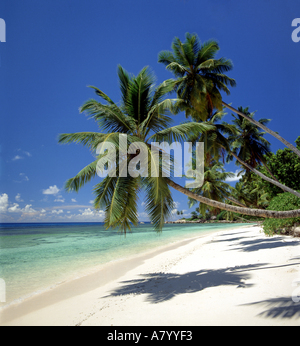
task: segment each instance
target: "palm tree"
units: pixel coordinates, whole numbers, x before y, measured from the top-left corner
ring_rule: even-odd
[[[246,173],[251,171],[258,175],[263,179],[279,187],[284,191],[290,192],[300,198],[300,193],[280,183],[274,176],[266,164],[264,157],[270,154],[270,144],[263,136],[265,132],[260,132],[256,125],[239,115],[237,117],[233,115],[234,117],[233,123],[238,131],[230,133],[227,139],[231,145],[231,149],[228,156],[228,161],[235,157],[238,163],[246,168]],[[264,166],[273,179],[266,176],[256,169],[261,163]],[[250,113],[248,107],[244,109],[239,106],[239,110],[246,114],[250,118],[254,118],[254,113]],[[258,122],[262,124],[267,124],[270,120],[266,119],[260,119]]]
[[[299,217],[300,215],[300,209],[287,211],[278,211],[258,209],[254,209],[246,207],[240,207],[216,201],[210,199],[197,194],[184,187],[180,185],[168,178],[164,178],[167,180],[169,186],[182,193],[189,197],[214,208],[218,208],[222,210],[225,210],[241,214],[253,216],[258,217],[270,218],[281,219]]]
[[[120,105],[115,104],[104,92],[92,86],[96,93],[105,103],[92,99],[87,101],[81,108],[81,112],[85,112],[98,123],[100,130],[105,132],[84,132],[60,134],[58,143],[79,143],[90,148],[96,157],[93,162],[85,167],[76,175],[67,181],[65,187],[67,191],[78,191],[84,185],[97,175],[99,160],[109,155],[107,151],[101,154],[96,150],[105,143],[112,143],[116,149],[118,155],[122,155],[122,164],[115,162],[115,176],[108,175],[94,186],[95,196],[94,205],[96,209],[105,208],[105,227],[118,227],[124,232],[130,229],[131,223],[136,226],[138,222],[138,193],[143,188],[146,193],[146,211],[156,230],[161,230],[165,221],[171,213],[174,205],[167,178],[163,177],[164,166],[161,159],[157,168],[157,177],[152,177],[148,167],[148,175],[133,177],[127,174],[128,163],[133,159],[137,159],[139,152],[127,154],[127,150],[129,145],[139,142],[146,144],[147,150],[146,161],[150,164],[154,158],[150,143],[157,140],[169,142],[176,140],[187,140],[190,135],[211,129],[213,125],[191,122],[175,126],[171,126],[172,121],[168,114],[170,110],[176,111],[176,105],[180,104],[179,100],[165,99],[166,95],[174,89],[174,80],[168,80],[154,88],[155,79],[152,72],[146,67],[136,76],[130,75],[119,65],[118,72],[122,99]],[[125,144],[120,140],[120,135],[126,135],[128,140]],[[136,166],[140,165],[140,160]]]
[[[166,95],[174,89],[174,80],[167,80],[154,88],[154,76],[146,67],[136,76],[130,75],[119,65],[118,72],[122,99],[119,106],[115,103],[102,91],[95,87],[92,87],[104,103],[92,99],[86,102],[81,108],[81,112],[85,112],[97,122],[101,132],[84,132],[60,134],[58,143],[78,143],[88,147],[95,156],[93,161],[72,178],[67,181],[65,187],[67,191],[79,191],[82,186],[96,177],[99,160],[106,157],[110,158],[109,152],[98,153],[97,148],[104,143],[112,143],[116,149],[117,155],[121,156],[121,163],[115,162],[115,175],[105,177],[95,185],[94,190],[95,196],[94,205],[96,209],[105,208],[105,227],[118,227],[124,232],[130,230],[131,224],[138,225],[138,195],[140,190],[144,189],[146,193],[146,210],[156,230],[161,230],[165,221],[173,210],[174,204],[169,186],[200,202],[216,208],[254,216],[281,218],[287,218],[300,216],[300,210],[284,211],[276,211],[253,209],[242,207],[238,207],[201,196],[181,186],[168,177],[162,174],[165,168],[163,162],[159,159],[159,165],[154,167],[159,177],[154,177],[149,174],[145,176],[139,175],[135,177],[126,175],[128,163],[132,163],[132,159],[137,159],[139,155],[138,151],[127,153],[128,146],[140,142],[146,145],[148,155],[145,159],[152,164],[153,153],[150,149],[150,141],[162,141],[187,140],[207,131],[213,131],[214,125],[206,123],[190,122],[171,127],[171,118],[167,115],[170,110],[175,113],[181,104],[180,100],[165,99]],[[120,135],[127,135],[126,144],[120,139]],[[122,165],[124,160],[127,165]],[[139,166],[140,160],[135,165]]]
[[[217,160],[222,156],[224,162],[225,153],[228,152],[228,160],[232,159],[233,156],[242,166],[246,167],[247,171],[251,171],[270,183],[279,187],[284,191],[289,192],[300,198],[300,193],[282,184],[274,177],[265,164],[263,155],[269,153],[269,143],[263,137],[263,133],[259,132],[256,126],[250,123],[246,119],[242,118],[235,119],[236,123],[232,125],[224,122],[220,123],[220,122],[225,114],[224,110],[214,113],[206,123],[213,125],[212,129],[198,135],[197,141],[204,142],[205,146],[206,159]],[[275,179],[271,179],[255,168],[259,163],[263,163],[271,175]],[[260,122],[267,122],[267,119],[261,119]]]
[[[233,188],[229,184],[225,182],[226,179],[232,177],[234,173],[225,172],[223,165],[219,162],[215,162],[212,166],[206,165],[204,175],[204,182],[201,187],[190,189],[195,193],[213,200],[222,202],[226,200],[231,200],[230,196],[232,192]],[[205,215],[207,208],[211,211],[213,215],[217,215],[220,211],[216,208],[206,207],[208,206],[200,202],[199,208],[199,212],[203,215]],[[197,201],[189,197],[189,207],[192,207]]]
[[[270,143],[263,137],[265,133],[264,132],[260,132],[256,125],[250,122],[246,119],[239,115],[236,117],[233,113],[232,115],[234,118],[233,123],[238,130],[238,134],[234,133],[229,135],[228,140],[231,144],[232,151],[242,160],[255,169],[259,165],[263,164],[273,179],[277,180],[267,166],[263,155],[269,155],[271,151],[270,150]],[[250,113],[248,107],[244,109],[241,106],[237,109],[252,118],[254,117],[254,112]],[[257,121],[262,124],[266,124],[271,120],[267,119],[261,119]],[[246,170],[250,170],[247,167]]]
[[[268,156],[270,153],[270,143],[263,137],[265,133],[264,132],[260,132],[258,127],[241,116],[240,115],[236,116],[232,114],[234,118],[233,122],[239,132],[233,133],[229,135],[228,140],[231,144],[231,152],[232,152],[249,165],[254,168],[262,164],[266,169],[273,179],[278,182],[276,178],[272,173],[266,164],[264,156]],[[249,107],[245,108],[239,107],[238,110],[242,112],[248,116],[254,119],[254,112],[250,113],[249,111]],[[261,119],[257,121],[262,124],[266,124],[271,120],[267,119]],[[228,161],[232,159],[232,155],[228,155]],[[246,171],[247,173],[251,170],[246,166]],[[281,189],[285,192],[284,188]]]
[[[177,77],[177,81],[175,88],[179,97],[187,101],[190,114],[196,114],[203,121],[207,120],[212,114],[214,108],[222,110],[222,103],[221,90],[229,94],[230,92],[227,86],[236,86],[236,81],[223,73],[230,71],[233,67],[231,61],[225,58],[215,59],[215,55],[220,50],[217,42],[212,40],[206,42],[201,45],[197,36],[186,33],[186,42],[183,44],[177,36],[173,41],[172,46],[173,52],[167,51],[163,51],[159,53],[158,61],[165,64],[167,69],[171,71]]]
[[[201,44],[197,35],[188,33],[186,35],[186,40],[183,44],[178,37],[174,38],[172,45],[172,51],[163,51],[159,54],[158,61],[166,65],[166,68],[172,72],[178,79],[175,88],[179,97],[184,99],[193,106],[188,108],[198,115],[202,120],[206,120],[211,115],[214,108],[221,110],[222,105],[251,122],[271,135],[275,137],[300,157],[300,151],[294,146],[279,135],[265,126],[264,123],[259,122],[224,102],[221,95],[222,91],[229,95],[228,85],[233,87],[237,84],[234,79],[228,77],[223,73],[230,71],[233,66],[230,60],[225,58],[215,59],[216,54],[219,50],[219,46],[217,42],[212,40]]]
[[[264,209],[269,205],[270,200],[270,196],[265,190],[263,182],[258,176],[252,173],[244,174],[240,180],[240,181],[235,184],[234,192],[234,196],[247,206],[252,207]]]

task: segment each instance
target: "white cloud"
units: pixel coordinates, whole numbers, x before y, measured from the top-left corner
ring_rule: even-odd
[[[25,208],[19,208],[19,204],[18,203],[14,203],[12,207],[8,208],[8,212],[13,213],[22,213],[27,214],[32,213],[36,213],[36,210],[33,209],[31,204],[30,205],[26,205]]]
[[[64,203],[65,201],[65,199],[60,195],[53,201],[56,202],[60,202]]]
[[[22,179],[25,181],[29,181],[29,178],[24,174],[26,173],[20,173],[19,175],[24,178]]]
[[[89,203],[92,204],[94,203],[94,200],[90,200]]]
[[[6,212],[8,205],[8,195],[5,193],[1,195],[0,198],[0,212]]]
[[[47,210],[43,209],[39,212],[44,213],[46,213],[46,211]]]
[[[239,181],[242,176],[242,174],[238,176],[238,174],[240,171],[241,170],[236,170],[233,177],[230,177],[225,180],[227,182],[232,182]]]
[[[25,154],[27,157],[31,157],[32,155],[30,152],[19,149],[16,150],[22,154]],[[21,160],[19,159],[24,159],[24,157],[19,155],[17,155],[13,157],[12,160],[12,161]]]
[[[22,159],[22,157],[18,155],[17,155],[11,160],[14,161]]]
[[[35,212],[37,211],[30,207],[33,205],[29,204],[31,205],[26,205],[24,209],[22,209],[22,212],[25,213],[37,213]]]
[[[63,210],[61,209],[59,210],[52,210],[52,213],[55,214],[59,214],[63,213]]]
[[[87,216],[94,215],[94,211],[93,211],[89,208],[88,208],[84,210],[81,215],[83,216]]]
[[[180,202],[173,202],[173,207],[177,209],[178,209],[178,208],[180,204]]]
[[[71,201],[75,203],[77,202],[76,199],[72,198]]]
[[[21,198],[21,197],[20,193],[18,193],[15,198],[16,201],[19,202],[24,202]]]
[[[13,213],[16,212],[22,212],[20,208],[19,209],[19,205],[18,203],[14,203],[12,207],[8,208],[8,211]]]
[[[83,218],[87,218],[100,221],[100,219],[104,218],[105,214],[106,213],[102,210],[92,210],[91,208],[87,208],[83,210],[78,210],[82,213],[77,215],[77,217],[81,219]]]
[[[54,186],[50,186],[48,189],[44,190],[43,189],[43,194],[50,195],[56,195],[60,190],[55,184]]]

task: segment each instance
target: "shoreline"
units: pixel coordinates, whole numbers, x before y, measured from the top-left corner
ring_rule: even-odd
[[[201,308],[207,299],[207,292],[211,290],[223,295],[222,301],[230,302],[235,291],[251,291],[252,284],[247,282],[247,278],[251,276],[255,271],[259,272],[258,265],[263,264],[263,272],[275,270],[277,263],[270,263],[282,255],[285,264],[277,267],[279,271],[286,267],[292,270],[290,274],[291,279],[288,285],[292,294],[292,281],[298,277],[292,278],[292,273],[297,273],[300,281],[300,242],[294,238],[276,236],[269,238],[259,232],[261,227],[253,225],[246,225],[217,231],[180,241],[122,260],[110,262],[98,270],[85,276],[61,284],[54,288],[16,304],[9,306],[1,311],[0,325],[134,325],[155,325],[159,314],[158,325],[198,325],[205,324],[203,318],[199,317],[199,310],[193,320],[190,316],[178,315],[178,308],[182,312],[182,305],[189,309],[197,302],[201,301]],[[242,252],[244,256],[240,256],[239,249],[228,254],[223,247],[229,245],[226,238],[247,242],[248,235],[257,240],[257,247],[262,246],[256,251]],[[224,284],[210,286],[203,282],[197,283],[198,289],[194,287],[195,283],[202,274],[203,266],[219,282],[221,277],[228,275],[230,283],[225,280]],[[300,307],[295,303],[296,322],[300,326]],[[278,255],[275,247],[267,248],[263,246],[267,244],[279,241]],[[238,264],[239,269],[244,267],[245,274],[233,274]],[[294,251],[290,265],[286,257],[288,251]],[[263,292],[272,290],[274,282],[271,280]],[[189,285],[181,291],[177,286],[188,281]],[[213,309],[213,304],[201,312],[205,314]],[[171,314],[167,317],[165,311],[171,311],[175,309],[177,313]],[[220,321],[217,316],[213,322],[220,325]],[[196,276],[193,266],[200,272]],[[239,263],[238,257],[243,258],[243,263]],[[251,252],[260,255],[257,259]],[[190,271],[190,275],[182,274],[186,271]],[[229,319],[225,324],[236,321]],[[227,269],[223,268],[227,261]],[[143,308],[146,313],[141,315]],[[228,290],[234,290],[229,295]],[[249,323],[254,322],[249,317]],[[169,287],[168,282],[174,283]],[[129,283],[122,288],[125,282]],[[155,284],[161,282],[162,286]],[[130,317],[125,314],[127,310]],[[191,299],[195,295],[196,300]],[[189,279],[191,275],[194,280]],[[258,294],[256,301],[260,298]],[[153,302],[151,296],[155,297]]]
[[[162,253],[175,249],[191,242],[197,239],[202,238],[220,231],[221,230],[210,230],[196,236],[174,241],[170,243],[147,249],[140,253],[120,258],[89,268],[88,272],[84,274],[82,272],[67,278],[61,282],[57,282],[25,296],[20,297],[5,305],[0,308],[0,326],[4,323],[3,320],[8,321],[32,312],[36,310],[44,308],[52,304],[65,299],[67,296],[72,297],[92,290],[103,286],[114,280],[126,274],[126,272],[135,268],[140,265],[145,261]],[[101,278],[98,273],[102,274]]]
[[[163,251],[174,244],[179,244],[187,239],[192,239],[204,236],[219,231],[219,229],[199,230],[201,232],[190,234],[188,234],[183,237],[171,239],[166,243],[165,240],[159,243],[159,245],[153,244],[147,245],[147,247],[143,249],[138,248],[136,253],[130,254],[123,254],[116,258],[105,261],[101,258],[99,263],[95,263],[86,267],[71,273],[67,272],[63,277],[60,277],[60,280],[52,281],[48,281],[45,285],[41,285],[32,290],[32,291],[22,295],[17,295],[14,299],[9,301],[4,304],[0,305],[0,312],[12,306],[23,303],[32,298],[38,296],[43,293],[45,293],[58,287],[61,285],[71,281],[85,277],[106,268],[107,266],[116,264],[121,263],[125,260],[142,257],[148,254],[155,253],[161,249]],[[239,227],[237,224],[235,227]]]

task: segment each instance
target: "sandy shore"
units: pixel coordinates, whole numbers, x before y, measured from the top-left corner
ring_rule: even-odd
[[[262,233],[260,227],[247,226],[237,229],[229,229],[201,237],[183,241],[153,252],[117,263],[111,263],[100,270],[85,277],[65,283],[51,290],[2,311],[0,324],[18,326],[40,325],[123,326],[170,326],[225,325],[300,325],[300,259],[300,240],[296,238],[276,236],[269,238]]]

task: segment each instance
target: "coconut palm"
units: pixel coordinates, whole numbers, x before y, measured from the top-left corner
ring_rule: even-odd
[[[229,134],[228,140],[231,144],[231,151],[238,156],[241,160],[245,162],[249,165],[254,168],[262,164],[275,181],[279,182],[272,173],[266,164],[265,156],[267,156],[271,153],[270,148],[270,144],[264,137],[265,132],[261,132],[258,127],[241,116],[240,115],[236,116],[232,114],[234,118],[233,122],[238,130],[237,132]],[[242,112],[248,116],[254,119],[254,112],[250,113],[249,111],[249,107],[245,108],[239,107],[238,110]],[[266,124],[271,120],[267,119],[261,119],[257,121],[262,124]],[[247,172],[251,171],[247,166],[245,171]],[[232,159],[232,155],[229,155],[228,160]],[[242,164],[238,161],[239,165]]]
[[[189,189],[182,186],[167,177],[166,179],[168,182],[169,186],[182,193],[189,197],[214,208],[218,208],[222,210],[225,210],[241,214],[257,217],[271,218],[280,219],[291,218],[300,216],[300,209],[285,211],[279,211],[258,209],[254,209],[246,207],[241,207],[224,203],[223,202],[215,201],[200,195],[189,190]]]
[[[275,132],[266,127],[264,123],[259,122],[229,105],[222,100],[221,92],[225,92],[228,96],[230,93],[228,86],[236,86],[236,81],[223,73],[232,70],[233,65],[231,61],[225,58],[215,59],[216,54],[219,50],[219,46],[217,42],[212,40],[205,42],[202,45],[197,35],[188,33],[186,35],[186,40],[183,44],[178,37],[174,38],[172,45],[172,51],[163,51],[159,54],[158,61],[166,65],[166,68],[172,72],[178,79],[175,88],[179,97],[184,99],[194,107],[189,107],[189,112],[197,113],[201,120],[205,120],[211,115],[214,108],[221,110],[222,105],[251,122],[279,140],[300,157],[300,151],[298,149]]]
[[[211,129],[213,125],[191,122],[171,127],[172,120],[168,115],[170,110],[175,112],[180,100],[165,99],[166,95],[174,89],[174,81],[169,79],[156,87],[154,75],[146,66],[137,76],[130,75],[119,65],[118,73],[122,99],[119,106],[113,102],[106,94],[96,87],[92,87],[104,103],[92,99],[87,101],[81,108],[81,112],[85,112],[98,123],[101,132],[85,132],[61,134],[59,138],[59,143],[79,143],[90,148],[95,157],[92,163],[85,167],[76,175],[67,181],[65,186],[67,191],[77,191],[98,174],[109,168],[115,174],[108,174],[94,186],[95,199],[93,204],[96,209],[105,208],[105,227],[118,227],[124,232],[130,229],[131,224],[138,225],[138,199],[139,191],[143,189],[146,195],[145,208],[156,230],[161,230],[165,221],[169,217],[174,205],[167,178],[163,177],[165,167],[161,159],[156,162],[150,143],[160,141],[187,140],[191,135]],[[143,142],[147,147],[144,157],[147,168],[146,174],[139,173],[135,176],[128,175],[127,167],[134,162],[137,169],[141,164],[141,157],[139,149],[128,152],[128,146]],[[112,144],[116,150],[116,157],[121,156],[121,161],[114,160],[114,155],[110,156],[110,151],[99,152],[99,145],[102,149],[108,143]],[[150,170],[150,162],[153,170],[153,162],[160,163],[156,168],[155,178]],[[99,161],[105,158],[109,159],[100,170]],[[127,136],[126,142],[120,139],[120,135]]]
[[[187,33],[185,43],[183,43],[177,37],[173,40],[172,47],[173,52],[167,51],[163,51],[159,53],[158,61],[165,64],[167,69],[171,71],[177,78],[177,82],[174,87],[179,97],[187,101],[190,106],[188,110],[189,114],[197,114],[200,120],[204,121],[211,116],[214,108],[222,111],[222,101],[221,92],[230,93],[228,86],[236,86],[236,81],[223,73],[230,71],[233,67],[231,61],[225,58],[215,59],[215,55],[220,50],[217,42],[212,40],[201,44],[197,36]]]
[[[234,118],[233,123],[236,127],[238,131],[229,135],[227,139],[228,139],[231,144],[231,151],[235,153],[240,159],[244,161],[249,165],[254,168],[261,164],[263,164],[267,170],[272,176],[275,180],[276,179],[271,172],[267,166],[263,155],[269,155],[271,151],[270,150],[270,143],[263,137],[265,133],[260,131],[258,127],[241,116],[240,115],[236,116],[232,114]],[[252,118],[254,117],[254,112],[250,113],[248,107],[244,109],[241,106],[237,109]],[[261,119],[257,121],[262,124],[266,124],[271,120],[267,119]],[[246,170],[250,170],[247,167]]]
[[[270,200],[269,194],[265,192],[263,181],[256,175],[251,173],[249,174],[244,174],[240,181],[236,183],[234,190],[234,196],[247,206],[264,209],[264,208],[268,207]]]
[[[169,176],[164,176],[165,168],[163,160],[159,159],[157,166],[153,165],[156,161],[150,145],[151,141],[161,141],[188,140],[196,137],[200,133],[213,130],[213,125],[206,123],[190,122],[174,126],[170,126],[172,121],[168,115],[169,111],[176,112],[181,103],[178,99],[165,99],[166,95],[173,90],[175,81],[169,79],[154,88],[154,77],[149,68],[145,68],[136,76],[130,75],[119,65],[118,72],[122,99],[119,105],[115,103],[102,91],[96,87],[92,87],[103,102],[92,99],[86,102],[81,108],[81,112],[85,112],[97,122],[101,132],[84,132],[60,134],[58,143],[78,143],[90,148],[95,157],[93,161],[72,178],[67,181],[65,187],[67,191],[79,191],[81,187],[101,173],[106,167],[116,174],[106,175],[94,188],[95,197],[94,204],[95,209],[104,208],[105,212],[105,227],[118,227],[124,232],[130,230],[131,224],[138,225],[138,197],[140,190],[144,189],[146,197],[146,211],[156,230],[161,230],[165,221],[170,215],[174,208],[174,204],[169,186],[200,202],[219,209],[231,211],[247,215],[280,218],[296,217],[300,215],[300,210],[284,211],[271,211],[238,207],[201,196],[176,183]],[[134,162],[137,170],[143,159],[137,150],[128,152],[128,148],[138,143],[144,143],[146,147],[146,154],[144,158],[148,163],[148,174],[128,175],[128,166]],[[113,161],[109,150],[100,151],[96,150],[109,143],[114,146],[116,156],[120,157],[120,161]],[[107,162],[99,168],[99,161],[107,157]],[[126,142],[120,139],[124,135],[128,136]],[[158,176],[152,176],[153,167]]]
[[[221,156],[224,162],[225,153],[228,153],[227,159],[230,160],[234,157],[240,165],[246,168],[247,171],[251,171],[259,176],[264,180],[279,187],[284,191],[289,192],[300,198],[300,193],[280,183],[272,174],[266,165],[263,156],[264,155],[269,153],[269,142],[264,139],[262,134],[254,124],[250,123],[246,119],[242,118],[235,119],[236,123],[232,125],[225,122],[220,122],[226,113],[222,110],[214,113],[206,123],[213,125],[212,129],[202,133],[197,137],[197,141],[204,142],[206,159],[209,160],[209,159],[218,161]],[[273,178],[271,179],[255,168],[259,163],[263,163]],[[262,119],[259,121],[266,123],[268,119]]]
[[[213,200],[218,201],[224,202],[226,199],[229,200],[233,189],[229,184],[224,181],[228,178],[233,177],[234,174],[230,172],[225,172],[223,165],[219,162],[214,162],[213,165],[206,165],[204,169],[204,181],[202,186],[190,190],[200,195],[206,197]],[[200,202],[199,208],[199,212],[203,215],[205,215],[207,209],[211,211],[213,215],[217,215],[220,211],[216,208],[212,208]],[[189,197],[189,207],[192,207],[197,201]]]

